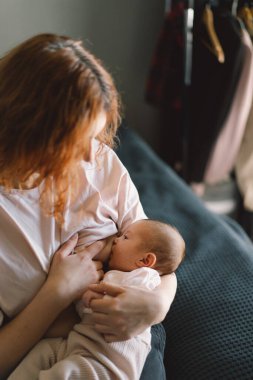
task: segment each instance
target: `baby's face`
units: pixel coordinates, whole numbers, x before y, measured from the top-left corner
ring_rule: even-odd
[[[136,265],[137,261],[142,259],[143,254],[143,250],[141,249],[143,240],[147,237],[144,231],[143,223],[142,221],[138,221],[129,226],[129,228],[122,234],[118,237],[114,239],[112,247],[112,251],[109,260],[109,268],[112,269],[124,271],[130,271],[135,269],[139,266]]]

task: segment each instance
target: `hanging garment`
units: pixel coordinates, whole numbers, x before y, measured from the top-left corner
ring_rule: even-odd
[[[239,151],[252,103],[253,93],[253,49],[250,37],[247,31],[243,29],[242,34],[242,40],[245,47],[245,56],[242,71],[231,107],[231,109],[219,135],[215,144],[207,165],[204,178],[206,183],[214,184],[224,179],[231,172],[234,167],[237,155]]]
[[[202,182],[204,178],[205,170],[213,147],[230,110],[234,95],[241,73],[245,56],[245,47],[242,41],[240,24],[230,11],[214,9],[214,19],[215,29],[225,54],[225,63],[220,63],[215,56],[208,48],[206,44],[208,40],[203,23],[199,22],[194,22],[192,84],[188,100],[190,103],[190,117],[188,137],[187,168],[187,180],[190,182]]]
[[[249,211],[253,211],[253,102],[252,104],[250,112],[242,142],[240,148],[239,152],[237,156],[235,167],[235,171],[237,183],[241,194],[242,195],[244,208]]]
[[[183,32],[184,2],[181,1],[176,4],[172,4],[171,10],[167,12],[163,24],[152,59],[150,71],[147,79],[147,83],[145,97],[148,103],[160,108],[161,112],[160,125],[161,123],[161,132],[159,138],[159,154],[170,166],[177,170],[178,163],[182,163],[182,94],[183,74],[184,70],[183,66]]]
[[[147,79],[145,98],[149,103],[162,108],[173,105],[178,102],[178,96],[181,104],[181,92],[178,84],[181,82],[183,69],[183,24],[184,4],[182,1],[173,5],[171,10],[165,16],[164,22],[161,30],[159,36],[152,59],[149,75]]]

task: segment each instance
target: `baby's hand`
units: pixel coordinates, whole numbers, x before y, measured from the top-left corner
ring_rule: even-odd
[[[103,298],[103,294],[99,293],[96,292],[91,290],[88,290],[83,294],[82,298],[82,302],[85,307],[89,308],[90,306],[91,301],[95,299],[99,299]]]

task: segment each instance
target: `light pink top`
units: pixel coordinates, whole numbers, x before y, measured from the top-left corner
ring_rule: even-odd
[[[65,217],[65,225],[61,227],[56,223],[53,217],[45,216],[39,207],[39,187],[31,190],[14,190],[8,194],[1,188],[0,193],[0,325],[3,317],[2,311],[10,318],[23,309],[40,288],[46,277],[53,255],[57,248],[75,232],[81,229],[87,230],[87,244],[99,239],[104,238],[117,232],[117,227],[124,230],[128,224],[146,217],[140,203],[137,191],[127,171],[114,152],[104,145],[98,159],[91,163],[82,162],[79,169],[80,185],[78,200],[69,204]],[[96,152],[99,145],[97,141],[93,141],[93,148]]]
[[[235,170],[237,183],[241,194],[243,199],[244,208],[249,211],[253,213],[253,103],[252,103],[250,112],[246,128],[240,148],[236,161]]]
[[[105,282],[114,285],[124,287],[137,287],[142,289],[153,290],[161,284],[161,279],[158,271],[152,268],[146,267],[142,267],[133,270],[129,272],[125,272],[117,270],[110,270],[106,272],[101,282]],[[82,301],[78,301],[76,305],[76,309],[78,313],[81,318],[85,317],[87,318],[86,314],[92,313],[91,309],[84,306]],[[106,295],[105,295],[105,297],[111,297]]]
[[[161,284],[161,279],[159,273],[155,269],[147,267],[141,267],[143,268],[138,268],[129,272],[124,272],[116,270],[111,270],[105,273],[104,277],[102,281],[108,283],[125,287],[129,286],[132,287],[139,287],[145,289],[152,290]]]
[[[216,183],[224,179],[231,172],[235,165],[236,159],[239,151],[252,103],[253,91],[253,49],[251,39],[247,31],[242,29],[242,38],[245,48],[245,56],[242,71],[231,107],[229,114],[220,133],[208,162],[204,177],[205,182],[212,184]]]

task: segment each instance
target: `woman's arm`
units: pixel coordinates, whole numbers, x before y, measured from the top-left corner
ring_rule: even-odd
[[[75,255],[70,255],[76,244],[77,236],[63,245],[55,254],[47,279],[39,291],[27,306],[11,321],[0,328],[0,379],[4,379],[16,366],[23,357],[43,336],[60,313],[70,305],[73,300],[81,296],[90,284],[98,281],[103,274],[101,270],[102,263],[93,261],[92,258],[100,251],[103,246],[101,242],[95,243],[82,252]]]
[[[177,282],[175,274],[162,276],[162,281],[159,287],[152,291],[135,288],[124,288],[104,283],[96,285],[90,285],[89,289],[102,294],[107,294],[114,298],[108,298],[98,299],[91,301],[90,306],[93,311],[93,318],[95,325],[95,329],[99,332],[103,334],[107,342],[119,341],[128,339],[140,333],[151,325],[161,322],[165,317],[174,299],[177,286]]]
[[[15,318],[5,325],[0,330],[0,357],[1,379],[6,377],[15,367],[22,358],[42,337],[53,321],[66,305],[60,300],[57,294],[45,285],[26,308]]]
[[[57,337],[67,338],[67,337],[69,333],[72,329],[75,324],[80,322],[80,318],[77,313],[76,310],[75,305],[72,303],[69,307],[64,310],[59,315],[56,319],[50,326],[43,337],[46,338],[59,338]]]
[[[154,318],[153,324],[159,323],[163,321],[166,316],[175,297],[176,292],[177,288],[177,279],[175,273],[169,275],[165,275],[161,277],[161,285],[154,290],[156,294],[158,304],[158,308],[156,311]]]

